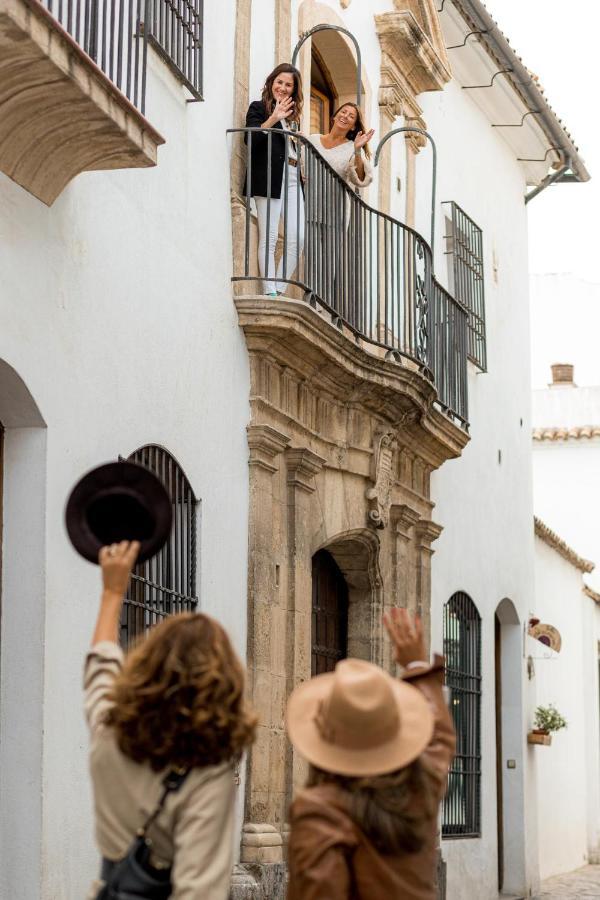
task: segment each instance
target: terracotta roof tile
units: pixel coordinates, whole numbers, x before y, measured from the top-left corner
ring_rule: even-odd
[[[581,557],[563,540],[543,522],[539,518],[534,516],[534,524],[535,534],[549,546],[580,571],[588,573],[592,572],[595,567],[594,563]]]

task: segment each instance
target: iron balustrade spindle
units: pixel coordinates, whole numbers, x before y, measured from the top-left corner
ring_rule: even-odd
[[[479,837],[481,833],[481,619],[469,595],[457,591],[444,606],[444,650],[446,661],[446,683],[450,690],[450,707],[453,717],[457,739],[456,754],[449,770],[447,792],[444,800],[442,819],[442,837],[447,838]]]
[[[164,485],[172,503],[173,522],[170,537],[161,550],[152,558],[136,566],[133,573],[123,607],[121,622],[121,643],[126,648],[139,635],[169,615],[196,609],[198,602],[196,583],[196,510],[197,502],[188,480],[176,461],[164,448],[154,445],[149,445],[136,450],[128,459],[144,466],[154,473]]]
[[[114,84],[141,112],[145,113],[147,56],[147,31],[145,24],[149,21],[151,0],[110,0],[110,9],[107,0],[41,0],[42,4],[48,11]]]
[[[279,282],[299,288],[308,302],[329,312],[333,323],[347,327],[355,338],[385,349],[396,361],[409,360],[436,386],[439,407],[463,427],[468,428],[467,385],[467,309],[434,279],[431,247],[414,229],[367,205],[326,162],[310,141],[298,133],[291,135],[281,129],[239,128],[227,132],[244,136],[246,146],[245,249],[234,269],[233,281],[264,283],[273,292]],[[269,259],[269,241],[260,252],[260,273],[256,272],[250,251],[253,208],[251,193],[253,144],[262,141],[267,143],[267,200],[272,200],[271,178],[275,136],[284,142],[286,160],[293,140],[299,165],[303,163],[304,203],[300,189],[296,193],[296,206],[289,203],[289,170],[285,164],[281,192],[283,214],[279,223],[281,258],[280,278]],[[304,247],[294,271],[290,271],[290,224],[293,220],[297,236],[304,224]],[[274,203],[267,202],[265,235],[270,232]]]

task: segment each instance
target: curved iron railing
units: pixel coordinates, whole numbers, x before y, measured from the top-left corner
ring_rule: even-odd
[[[245,224],[244,266],[234,266],[233,281],[263,281],[264,293],[291,284],[301,288],[307,301],[329,311],[335,324],[343,323],[357,338],[386,349],[390,359],[410,359],[437,389],[438,405],[464,428],[468,427],[467,390],[467,311],[438,283],[433,274],[432,251],[424,238],[413,229],[366,204],[327,163],[310,140],[298,134],[277,129],[239,128],[227,130],[232,134],[243,134],[246,143]],[[258,273],[251,255],[252,184],[256,178],[256,155],[267,152],[266,203],[262,202],[265,235],[279,226],[279,258],[276,272],[268,241],[259,250]],[[271,185],[272,168],[290,158],[302,161],[303,191],[297,190],[294,175],[300,168],[284,166],[280,199]],[[296,252],[299,243],[303,252]]]

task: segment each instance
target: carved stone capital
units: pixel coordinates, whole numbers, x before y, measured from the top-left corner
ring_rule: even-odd
[[[247,427],[248,442],[250,453],[249,465],[263,469],[271,473],[277,472],[277,466],[273,463],[276,457],[283,452],[291,439],[267,424],[261,425],[251,425]]]
[[[382,84],[379,89],[378,96],[378,104],[380,108],[387,116],[392,123],[395,118],[403,115],[404,111],[402,99],[402,95],[396,84]]]
[[[431,549],[431,545],[441,534],[444,528],[431,520],[422,519],[415,525],[415,531],[418,536],[420,546],[424,549]]]
[[[287,480],[288,485],[292,485],[301,490],[310,493],[315,492],[314,477],[326,463],[325,459],[307,448],[290,448],[286,450]]]
[[[436,31],[431,29],[423,19],[419,20],[411,10],[405,9],[375,15],[376,28],[382,52],[386,54],[390,62],[400,73],[415,96],[425,91],[442,90],[451,77],[451,72],[447,55],[443,43]]]
[[[411,507],[404,505],[393,505],[389,513],[395,527],[396,532],[406,539],[409,539],[409,532],[417,525],[421,518],[420,514]]]

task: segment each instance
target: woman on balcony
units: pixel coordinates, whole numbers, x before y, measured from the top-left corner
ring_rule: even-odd
[[[300,167],[299,148],[289,133],[298,130],[303,106],[301,75],[295,67],[284,63],[276,67],[266,79],[260,100],[251,103],[246,116],[246,128],[278,129],[282,133],[246,132],[245,141],[249,145],[247,171],[243,194],[253,197],[256,204],[258,223],[258,254],[259,270],[264,282],[264,292],[271,297],[284,291],[284,282],[292,279],[297,268],[304,241],[304,199],[299,171]],[[286,224],[285,249],[275,273],[275,250],[282,216]]]
[[[229,896],[234,822],[235,762],[253,739],[255,720],[244,704],[244,672],[225,632],[215,620],[203,614],[186,613],[170,616],[150,631],[125,657],[117,641],[122,603],[140,544],[124,542],[100,550],[103,587],[96,627],[84,669],[85,710],[90,732],[90,765],[94,799],[96,838],[103,859],[100,878],[91,889],[89,900],[108,900],[115,897],[198,898],[225,900]]]
[[[373,179],[368,143],[375,131],[366,129],[360,109],[355,103],[344,103],[334,114],[328,134],[314,134],[308,139],[317,152],[307,151],[307,221],[309,230],[306,247],[305,280],[318,295],[355,327],[362,329],[364,316],[361,312],[360,281],[357,272],[364,270],[364,262],[359,257],[364,241],[364,224],[361,217],[362,208],[354,194],[357,189],[368,186]],[[321,156],[347,186],[342,185],[320,161]]]
[[[312,134],[309,139],[318,151],[340,177],[351,187],[364,188],[373,181],[372,171],[369,161],[371,156],[368,144],[374,133],[374,129],[366,130],[361,111],[357,104],[348,102],[337,109],[333,116],[330,131],[326,134]]]

